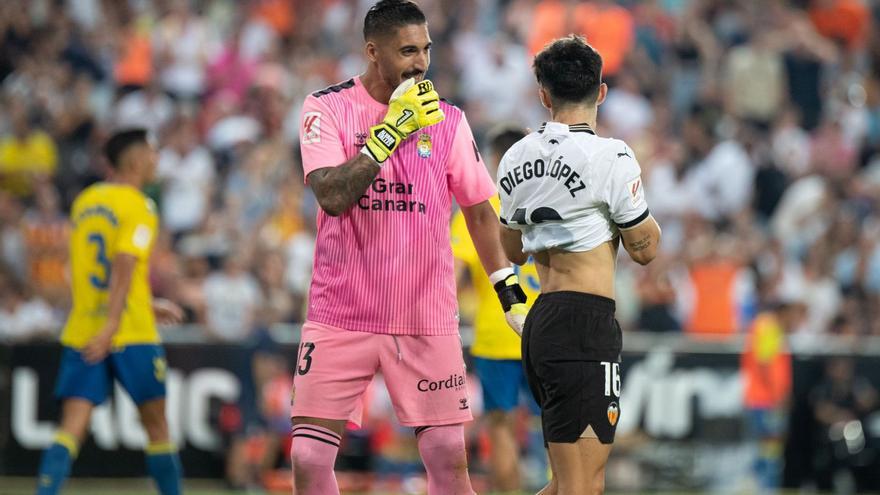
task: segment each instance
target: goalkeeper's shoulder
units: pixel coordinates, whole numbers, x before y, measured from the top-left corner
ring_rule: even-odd
[[[447,98],[440,98],[440,108],[446,116],[447,120],[451,115],[455,115],[457,117],[460,115],[464,115],[464,111],[453,103]]]
[[[464,116],[463,110],[457,106],[447,98],[440,98],[440,108],[444,113],[447,120],[458,122],[460,117]],[[450,119],[450,117],[454,117],[454,119]]]
[[[354,91],[355,85],[354,79],[350,79],[310,93],[305,98],[303,104],[303,112],[314,111],[331,114],[352,106],[357,98],[357,92]]]
[[[447,98],[441,97],[439,102],[440,106],[440,110],[444,113],[445,117],[444,121],[437,125],[453,133],[457,139],[463,136],[468,138],[468,142],[472,139],[473,131],[470,126],[467,116],[463,109],[457,106]]]
[[[311,93],[311,97],[318,99],[328,95],[341,94],[355,87],[356,84],[354,78],[351,78],[346,81],[337,83],[315,92]]]

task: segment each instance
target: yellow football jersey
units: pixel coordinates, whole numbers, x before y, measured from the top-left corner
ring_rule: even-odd
[[[106,321],[111,267],[115,256],[121,252],[137,258],[120,326],[113,340],[114,347],[136,344],[159,343],[159,338],[152,309],[152,298],[148,279],[149,255],[157,233],[158,223],[155,203],[136,188],[123,184],[100,183],[83,190],[74,202],[71,213],[73,228],[70,243],[70,253],[73,305],[61,337],[62,344],[80,349],[101,329]]]
[[[468,231],[465,219],[460,210],[453,218],[451,228],[452,253],[455,257],[465,262],[471,274],[472,282],[479,300],[474,321],[475,338],[471,350],[473,356],[490,359],[521,359],[521,339],[507,324],[497,295],[481,263]],[[531,306],[540,293],[539,278],[533,261],[530,257],[528,262],[522,266],[513,266],[521,285],[528,298],[527,304]],[[498,197],[494,196],[490,201],[494,209],[498,212],[500,202]]]

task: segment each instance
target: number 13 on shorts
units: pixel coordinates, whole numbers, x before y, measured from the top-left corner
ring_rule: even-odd
[[[620,396],[621,385],[620,372],[620,363],[604,362],[599,363],[603,366],[604,370],[605,381],[604,392],[606,397],[612,394],[619,399]]]

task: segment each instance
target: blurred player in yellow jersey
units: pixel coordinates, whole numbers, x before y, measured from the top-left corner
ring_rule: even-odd
[[[146,451],[147,469],[163,495],[179,494],[181,490],[181,466],[176,450],[171,443],[165,415],[165,360],[155,321],[175,322],[180,320],[181,310],[171,302],[152,299],[148,279],[149,257],[158,229],[156,206],[139,189],[153,179],[157,154],[143,129],[118,132],[105,144],[105,153],[113,169],[112,180],[91,186],[80,193],[71,210],[72,231],[70,248],[73,306],[61,337],[63,353],[54,394],[62,401],[62,417],[53,444],[43,453],[38,480],[37,495],[58,494],[84,439],[93,408],[105,401],[112,389],[113,379],[118,380],[136,403],[149,441]]]
[[[528,390],[521,362],[521,339],[506,323],[496,291],[482,267],[476,250],[468,233],[465,216],[460,210],[453,218],[451,229],[452,252],[456,260],[456,279],[460,281],[465,271],[469,272],[478,300],[474,322],[475,338],[471,349],[477,375],[482,385],[484,407],[489,424],[491,445],[490,466],[494,491],[501,492],[520,492],[519,447],[515,433],[516,410],[520,404],[526,405],[532,415],[537,416],[540,410]],[[503,126],[492,131],[489,140],[493,157],[486,162],[491,176],[495,177],[495,168],[506,150],[526,135],[524,131],[515,127]],[[538,275],[533,262],[529,260],[526,264],[514,267],[529,304],[536,299],[540,290]],[[498,212],[499,199],[496,195],[489,200]],[[545,466],[542,442],[537,449]],[[545,469],[535,469],[536,472],[544,473]],[[536,416],[536,426],[540,429]],[[540,485],[543,480],[535,480]]]

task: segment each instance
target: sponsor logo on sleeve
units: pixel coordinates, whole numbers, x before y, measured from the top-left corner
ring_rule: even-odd
[[[322,112],[306,112],[303,117],[303,144],[320,143],[321,139],[320,127],[322,115]]]
[[[133,245],[140,249],[144,250],[148,248],[152,238],[152,229],[146,225],[141,224],[136,227],[133,234],[132,241]]]
[[[637,178],[627,183],[627,190],[630,197],[632,206],[636,206],[640,204],[643,200],[643,189],[641,179],[641,177],[637,177]]]

